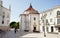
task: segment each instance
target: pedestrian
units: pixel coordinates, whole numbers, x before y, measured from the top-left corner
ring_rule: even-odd
[[[17,32],[17,28],[15,28],[14,32],[15,30],[15,34]]]

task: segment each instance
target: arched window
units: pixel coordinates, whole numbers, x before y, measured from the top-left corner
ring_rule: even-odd
[[[2,20],[2,24],[4,24],[4,20]]]
[[[2,19],[2,24],[4,24],[5,12],[3,12]]]
[[[60,15],[60,11],[57,11],[57,15]]]
[[[35,20],[36,20],[35,16],[34,19]]]
[[[3,12],[3,14],[2,18],[4,19],[5,16],[5,12]]]

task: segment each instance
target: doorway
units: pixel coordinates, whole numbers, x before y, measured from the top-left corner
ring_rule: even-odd
[[[36,31],[36,27],[34,27],[33,30],[34,33]]]
[[[60,28],[58,28],[58,32],[60,32]]]
[[[53,32],[53,25],[51,28],[51,32]]]

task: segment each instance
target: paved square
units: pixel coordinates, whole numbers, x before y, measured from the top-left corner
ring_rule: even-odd
[[[23,32],[18,32],[15,34],[13,30],[11,31],[9,31],[3,34],[2,33],[2,37],[0,33],[0,38],[56,38],[60,38],[60,35],[56,34],[49,33],[45,35],[47,36],[45,37],[44,37],[44,33],[35,33]]]
[[[32,33],[22,32],[20,38],[60,38],[60,35],[58,34],[52,33],[48,33],[47,32],[46,37],[44,37],[44,33]]]

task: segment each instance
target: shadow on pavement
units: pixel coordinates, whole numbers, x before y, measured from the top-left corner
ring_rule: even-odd
[[[32,32],[27,32],[21,31],[19,32],[21,37],[22,36],[23,36],[28,34]]]
[[[5,38],[7,33],[5,32],[7,31],[0,30],[0,38]]]

